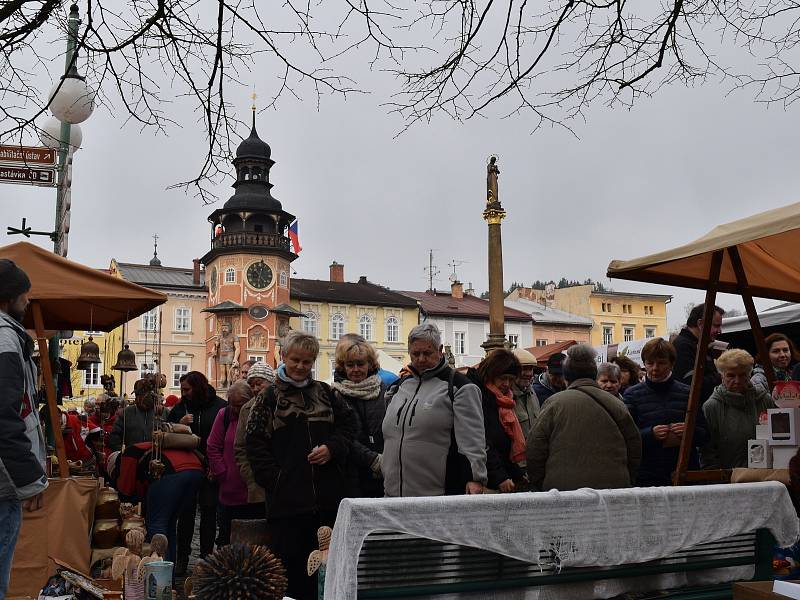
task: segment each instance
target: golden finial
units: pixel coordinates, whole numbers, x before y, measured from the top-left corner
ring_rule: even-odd
[[[254,90],[251,96],[251,98],[253,102],[251,108],[254,113],[256,110],[256,101],[257,95]]]

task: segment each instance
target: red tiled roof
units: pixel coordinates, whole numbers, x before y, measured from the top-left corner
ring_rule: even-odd
[[[401,293],[415,299],[419,302],[422,312],[432,316],[460,317],[489,320],[489,301],[475,296],[465,295],[461,298],[454,298],[450,293],[436,292],[418,292],[402,291]],[[505,321],[516,321],[531,322],[531,316],[524,312],[510,308],[504,307]]]
[[[563,352],[572,346],[577,344],[577,341],[573,340],[568,340],[566,341],[558,342],[537,347],[532,347],[525,349],[535,356],[539,365],[546,367],[547,361],[552,355]]]

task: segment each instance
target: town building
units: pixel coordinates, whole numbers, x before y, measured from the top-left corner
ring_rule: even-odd
[[[593,321],[590,344],[598,346],[668,335],[666,306],[671,300],[673,296],[665,295],[628,292],[600,291],[592,284],[560,288],[551,287],[547,290],[520,287],[514,290],[507,296],[508,300],[528,299],[552,308],[589,318]]]
[[[532,346],[537,347],[573,340],[579,343],[583,342],[587,343],[591,342],[591,333],[593,322],[591,318],[573,314],[553,308],[547,307],[531,300],[521,298],[516,300],[505,299],[504,303],[506,307],[529,314],[533,324],[533,342]]]
[[[371,342],[379,354],[384,353],[403,364],[408,363],[407,338],[409,331],[419,323],[419,310],[416,300],[369,281],[364,275],[356,282],[346,282],[344,275],[344,266],[334,261],[330,266],[329,280],[320,280],[293,278],[290,292],[291,306],[299,313],[303,314],[299,321],[299,328],[317,337],[320,342],[320,352],[315,368],[315,376],[319,379],[328,380],[332,377],[335,366],[335,348],[341,336],[346,333],[358,333]]]
[[[452,284],[450,293],[431,290],[424,292],[403,291],[401,293],[418,301],[422,321],[434,322],[442,333],[444,346],[448,346],[454,357],[456,367],[472,366],[480,362],[485,355],[485,350],[481,345],[486,341],[489,333],[489,301],[464,292],[463,284],[457,281]],[[533,328],[530,314],[505,306],[504,310],[505,332],[507,341],[514,347],[528,348],[533,344]]]

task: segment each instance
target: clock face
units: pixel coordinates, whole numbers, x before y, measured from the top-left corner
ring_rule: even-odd
[[[211,270],[210,276],[209,287],[212,293],[216,292],[217,282],[217,270],[214,266]]]
[[[253,289],[261,290],[269,287],[273,280],[273,274],[272,269],[262,261],[260,262],[254,263],[249,266],[246,273],[248,282]]]

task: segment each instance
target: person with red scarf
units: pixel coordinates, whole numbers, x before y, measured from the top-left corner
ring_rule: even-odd
[[[504,492],[516,492],[517,487],[526,483],[524,469],[518,464],[525,461],[526,447],[525,437],[516,414],[512,386],[521,373],[521,364],[513,352],[503,349],[491,351],[475,369],[469,369],[467,377],[481,389],[487,450],[487,463],[488,487]]]

